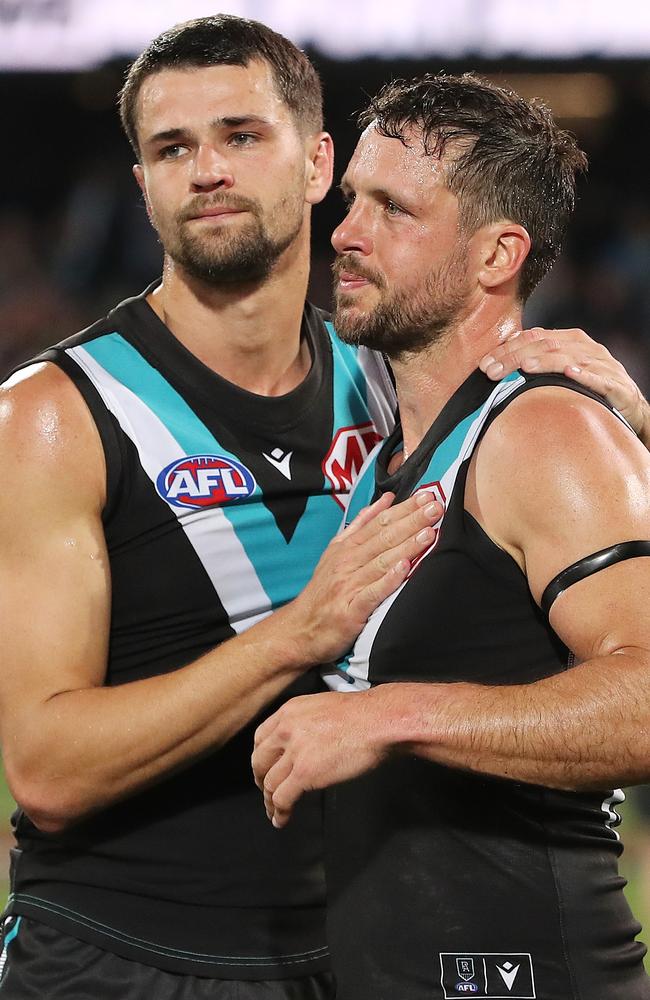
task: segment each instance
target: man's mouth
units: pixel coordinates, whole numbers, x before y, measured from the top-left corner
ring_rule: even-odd
[[[339,291],[349,292],[356,290],[371,284],[369,279],[355,272],[344,270],[340,270],[337,275]]]
[[[194,220],[213,219],[221,219],[225,217],[241,214],[244,210],[226,206],[215,206],[210,208],[206,208],[195,214],[190,217],[190,221]]]

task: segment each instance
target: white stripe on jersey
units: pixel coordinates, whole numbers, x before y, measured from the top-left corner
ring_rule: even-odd
[[[347,671],[323,671],[323,678],[330,688],[338,691],[367,690],[370,685],[369,676],[370,657],[375,638],[390,608],[408,582],[408,579],[373,612],[355,644],[348,660],[349,665]],[[493,390],[468,430],[456,458],[441,478],[440,482],[445,497],[450,500],[460,466],[471,453],[490,411],[504,400],[523,384],[525,380],[523,376],[512,380],[500,382]]]
[[[397,404],[395,388],[388,373],[385,360],[380,354],[362,346],[358,349],[357,361],[366,379],[367,403],[370,417],[374,424],[378,434],[385,438],[391,433],[395,425],[395,415]]]
[[[190,511],[176,506],[167,501],[169,508],[177,518],[210,579],[235,631],[241,633],[271,613],[271,603],[234,529],[219,507]],[[108,373],[83,347],[77,346],[66,351],[87,375],[101,396],[108,410],[115,415],[123,430],[137,449],[142,466],[154,485],[161,470],[184,455],[185,451],[161,421],[138,396]],[[257,608],[253,614],[248,613],[251,607]]]

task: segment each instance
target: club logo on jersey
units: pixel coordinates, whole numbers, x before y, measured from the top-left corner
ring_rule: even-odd
[[[464,957],[462,958],[457,958],[456,961],[457,972],[460,979],[467,982],[475,978],[474,962],[472,958]]]
[[[414,491],[414,495],[421,492],[428,492],[443,506],[443,512],[441,517],[434,527],[434,536],[430,546],[415,559],[411,562],[411,568],[408,575],[410,576],[421,562],[437,545],[444,516],[446,507],[446,498],[440,482],[437,481],[432,483],[422,484]]]
[[[197,509],[207,508],[247,498],[252,495],[256,487],[256,482],[250,471],[240,463],[224,456],[214,455],[195,455],[181,458],[167,466],[157,477],[156,488],[161,497],[176,506]]]
[[[536,994],[532,958],[529,953],[518,954],[506,953],[440,953],[441,983],[445,998],[468,996],[499,999],[510,997],[514,1000],[535,1000]]]
[[[345,505],[338,494],[348,494],[363,464],[374,447],[382,439],[371,421],[363,424],[340,428],[337,432],[322,465],[323,471],[333,488],[332,498],[344,509]]]

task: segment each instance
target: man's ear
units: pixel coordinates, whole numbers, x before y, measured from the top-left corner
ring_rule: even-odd
[[[484,287],[494,289],[518,277],[531,248],[531,239],[526,229],[520,225],[508,222],[500,222],[483,227],[477,235],[478,270],[477,278]]]
[[[308,204],[313,205],[317,204],[324,199],[332,184],[334,164],[334,149],[332,137],[325,131],[309,137],[306,148],[307,166],[305,199]]]
[[[142,193],[148,217],[151,222],[152,218],[151,208],[147,193],[143,167],[138,162],[132,166],[133,174]]]

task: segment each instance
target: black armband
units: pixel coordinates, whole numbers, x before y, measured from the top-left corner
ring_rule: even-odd
[[[574,584],[611,565],[632,558],[643,556],[650,556],[650,540],[637,540],[617,543],[579,560],[559,573],[547,586],[543,592],[540,604],[542,609],[547,616],[554,601],[567,589]]]

